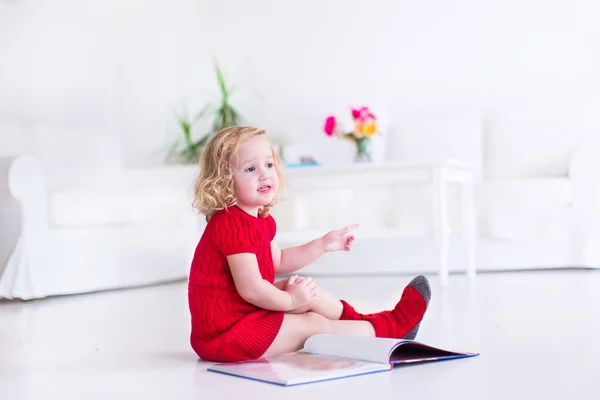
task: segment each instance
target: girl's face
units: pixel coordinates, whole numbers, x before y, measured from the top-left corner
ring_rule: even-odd
[[[242,210],[257,217],[259,208],[268,204],[273,200],[279,189],[279,179],[277,174],[270,144],[265,135],[259,135],[251,138],[240,144],[238,150],[237,157],[232,164],[234,185],[234,191],[238,201],[237,204]]]

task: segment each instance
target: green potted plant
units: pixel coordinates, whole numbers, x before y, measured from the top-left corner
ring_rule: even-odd
[[[222,71],[217,62],[215,62],[215,70],[221,97],[219,104],[207,104],[195,117],[191,118],[185,113],[177,118],[180,136],[177,141],[173,144],[169,153],[169,158],[173,161],[179,163],[193,164],[197,163],[204,148],[207,142],[215,133],[224,128],[230,126],[235,126],[240,124],[240,115],[230,102],[232,91],[226,84]],[[204,118],[213,118],[211,129],[196,140],[191,136],[195,125]]]

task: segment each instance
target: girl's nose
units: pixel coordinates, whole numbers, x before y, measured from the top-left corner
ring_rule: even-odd
[[[269,170],[263,167],[263,168],[260,169],[260,179],[263,180],[268,179],[269,177]]]

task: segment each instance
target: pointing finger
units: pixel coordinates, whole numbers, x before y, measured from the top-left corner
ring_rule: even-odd
[[[347,233],[359,227],[359,224],[357,223],[349,225],[345,228],[345,232]]]
[[[340,229],[336,230],[335,233],[339,235],[346,234],[360,226],[359,225],[357,222],[356,224],[352,224]]]

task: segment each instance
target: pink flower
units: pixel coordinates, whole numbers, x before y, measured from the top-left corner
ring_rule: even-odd
[[[376,119],[375,115],[369,111],[367,110],[366,112],[362,113],[361,114],[359,118],[362,121],[375,121]]]
[[[352,112],[353,119],[357,119],[358,118],[364,113],[369,111],[367,107],[363,107],[359,108],[352,108],[351,112]]]
[[[336,121],[334,116],[330,116],[326,118],[326,119],[324,127],[324,130],[327,136],[333,136],[335,128]]]

